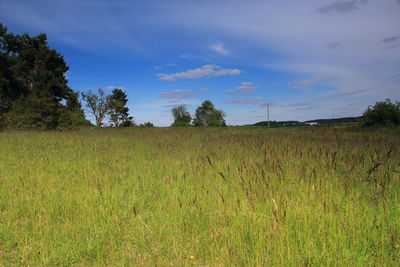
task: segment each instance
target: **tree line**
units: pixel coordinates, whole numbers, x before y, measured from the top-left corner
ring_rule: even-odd
[[[87,112],[92,115],[95,121],[96,126],[100,127],[104,125],[104,120],[108,115],[110,125],[116,127],[131,127],[135,125],[133,117],[129,115],[129,109],[126,105],[128,101],[126,93],[121,89],[117,88],[113,89],[111,95],[106,95],[103,89],[99,88],[97,94],[92,92],[91,90],[82,93],[82,98],[86,103],[85,107]]]
[[[0,24],[0,128],[5,127],[19,129],[47,129],[47,130],[78,127],[92,124],[86,119],[84,110],[92,117],[96,126],[104,126],[107,118],[109,125],[116,127],[130,127],[135,125],[133,117],[129,115],[128,100],[126,93],[121,89],[117,88],[113,89],[110,95],[106,95],[104,90],[99,88],[97,92],[88,91],[80,94],[69,87],[66,76],[69,69],[62,55],[49,47],[46,34],[42,34],[32,37],[25,33],[21,35],[8,33],[7,28]],[[225,126],[224,112],[216,109],[210,101],[204,101],[201,107],[196,110],[196,116],[193,120],[193,126]],[[173,109],[173,115],[175,119],[173,126],[185,126],[190,125],[192,119],[185,106],[180,106]],[[152,123],[148,122],[139,126],[152,127]],[[84,100],[84,108],[80,101]]]
[[[66,76],[69,69],[62,55],[48,46],[46,33],[33,37],[25,33],[21,35],[8,33],[6,28],[0,22],[0,128],[4,127],[20,129],[47,129],[47,130],[78,127],[92,125],[86,118],[84,110],[93,117],[96,125],[100,127],[106,125],[104,121],[108,118],[109,125],[116,127],[128,127],[135,126],[133,117],[129,115],[128,100],[126,93],[121,89],[117,88],[113,89],[110,95],[106,95],[105,90],[99,89],[96,93],[89,90],[80,94],[69,87]],[[174,120],[171,126],[177,127],[192,126],[225,126],[225,114],[222,110],[218,110],[211,101],[206,100],[196,109],[193,119],[184,104],[171,109]],[[393,103],[388,99],[369,107],[363,114],[364,126],[385,125],[400,125],[400,102]],[[152,123],[148,122],[139,126],[152,127]],[[82,108],[81,99],[86,103]]]
[[[80,94],[70,88],[67,84],[66,74],[69,69],[62,55],[48,46],[46,34],[42,34],[32,37],[27,34],[15,35],[7,32],[7,28],[0,24],[0,127],[4,127],[20,129],[45,129],[50,130],[58,128],[68,128],[92,125],[86,118],[80,99],[84,100],[87,112],[93,116],[97,126],[103,126],[104,119],[108,117],[111,125],[117,127],[134,126],[133,117],[129,116],[127,105],[127,95],[121,89],[115,88],[109,96],[100,88],[97,94],[90,91]]]
[[[128,100],[127,95],[120,89],[114,89],[108,97],[102,89],[98,89],[97,93],[90,91],[82,93],[82,98],[86,103],[86,110],[94,118],[96,125],[100,127],[103,126],[104,119],[108,114],[111,125],[117,127],[130,127],[135,125],[133,119],[128,113],[129,109],[125,106]],[[196,109],[194,119],[187,110],[187,106],[182,104],[172,108],[171,112],[174,119],[174,121],[171,126],[175,127],[198,126],[196,127],[215,126],[226,126],[225,119],[224,121],[225,114],[222,110],[218,110],[211,101],[206,100]],[[145,127],[153,127],[154,125],[149,122],[139,125]]]
[[[171,111],[174,118],[174,122],[171,126],[175,127],[190,126],[192,125],[197,127],[202,126],[226,126],[225,119],[224,121],[225,113],[221,110],[216,109],[214,105],[210,100],[206,100],[196,109],[195,113],[195,117],[192,119],[191,115],[187,110],[185,105],[180,105],[172,109]]]

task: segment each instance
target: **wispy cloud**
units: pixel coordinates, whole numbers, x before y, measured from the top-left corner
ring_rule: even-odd
[[[353,11],[357,9],[361,6],[366,4],[369,0],[352,0],[350,1],[339,1],[329,4],[322,6],[317,9],[318,12],[323,13],[337,12],[338,13],[349,12]]]
[[[200,88],[199,91],[203,92],[207,92],[211,90],[210,88]]]
[[[382,42],[385,43],[391,43],[395,42],[400,39],[400,37],[398,36],[393,36],[386,38],[382,39]]]
[[[210,45],[210,47],[209,48],[215,52],[219,54],[224,56],[228,56],[230,55],[230,51],[227,50],[222,43],[217,43]]]
[[[161,98],[176,99],[184,99],[193,98],[194,96],[193,90],[192,89],[186,90],[177,89],[173,90],[167,91],[161,93],[160,96]]]
[[[224,103],[229,104],[234,104],[251,105],[263,105],[267,103],[265,98],[261,97],[257,97],[253,98],[247,98],[233,99],[225,101]]]
[[[302,107],[311,106],[314,104],[310,102],[297,102],[295,103],[286,104],[282,105],[278,105],[281,107]]]
[[[295,110],[302,110],[300,111],[313,110],[317,109],[321,106],[317,106],[312,105],[308,106],[303,106],[295,107]]]
[[[300,80],[291,82],[289,82],[289,86],[290,88],[299,89],[305,89],[310,87],[320,82],[325,80],[329,80],[330,78],[320,75],[315,75],[315,76],[309,79]]]
[[[190,107],[192,105],[181,103],[183,102],[179,102],[175,103],[171,102],[166,104],[165,104],[160,107],[165,108],[174,108],[182,105],[186,107]]]
[[[383,49],[385,50],[392,49],[398,47],[398,41],[400,38],[399,36],[391,36],[393,37],[389,37],[382,40],[382,41],[384,45]]]
[[[185,71],[183,72],[171,74],[162,74],[162,73],[155,75],[161,80],[170,81],[174,81],[177,79],[193,79],[205,77],[221,76],[228,75],[232,76],[233,75],[239,75],[242,71],[238,69],[222,69],[220,66],[212,64],[207,64],[199,68]]]
[[[320,106],[316,106],[314,103],[310,102],[295,102],[297,103],[293,103],[287,104],[279,105],[279,107],[286,108],[293,108],[295,110],[310,110],[318,108]]]
[[[137,104],[139,105],[130,106],[129,108],[136,110],[141,109],[139,110],[148,109],[160,110],[166,108],[172,108],[181,105],[183,105],[187,107],[195,106],[200,104],[200,101],[193,99],[169,99],[171,100],[165,99],[167,100],[162,100],[158,102],[145,103]]]
[[[373,1],[366,2],[347,0],[328,0],[290,1],[290,9],[287,1],[265,1],[261,0],[245,1],[218,0],[190,1],[175,0],[165,1],[90,0],[38,1],[1,1],[0,16],[3,23],[16,33],[28,32],[33,35],[46,31],[50,45],[66,56],[71,67],[70,85],[80,90],[91,84],[114,84],[109,79],[122,82],[126,85],[140,82],[143,89],[139,97],[129,97],[133,102],[136,111],[146,94],[157,99],[146,99],[148,105],[160,101],[155,111],[146,110],[135,113],[135,118],[146,120],[165,120],[169,126],[170,114],[163,119],[158,119],[160,106],[175,103],[168,103],[171,98],[159,98],[163,90],[192,88],[194,94],[217,99],[226,92],[214,89],[220,87],[233,90],[244,79],[261,85],[266,76],[270,84],[280,84],[282,80],[293,81],[312,78],[316,73],[332,77],[329,90],[310,90],[306,92],[280,90],[277,86],[266,92],[259,90],[259,94],[246,96],[275,97],[280,100],[286,97],[293,97],[295,102],[307,101],[324,94],[318,101],[323,103],[318,111],[302,112],[294,111],[295,107],[274,107],[272,111],[278,119],[306,118],[311,119],[314,115],[330,117],[335,114],[330,111],[330,105],[341,107],[351,106],[351,112],[343,115],[353,115],[363,111],[368,105],[387,97],[400,99],[399,81],[376,90],[353,89],[370,81],[376,81],[398,73],[400,56],[399,21],[400,0]],[[170,88],[160,89],[154,73],[167,73],[166,79],[182,81],[172,74],[198,68],[211,62],[225,64],[246,71],[244,78],[233,85],[227,75],[216,79],[182,80],[183,84]],[[228,118],[229,122],[248,121],[248,115],[242,115],[244,109],[254,109],[254,106],[241,106],[232,104],[227,107],[226,111],[236,115]],[[218,44],[217,40],[227,41],[220,46],[236,57],[226,57],[209,48],[213,44]],[[178,63],[187,67],[170,69],[165,66],[153,69],[157,64]],[[140,76],[128,76],[124,70],[139,69]],[[119,64],[100,72],[100,67],[107,66],[111,61]],[[80,62],[70,53],[76,53],[75,49],[83,54]],[[214,88],[210,93],[202,93],[201,86]],[[310,82],[304,82],[292,86],[306,88]],[[349,103],[355,99],[363,103],[356,106]],[[238,93],[230,98],[242,98]],[[186,103],[197,98],[181,100]],[[210,61],[218,57],[222,62]],[[326,97],[336,93],[336,97]],[[235,101],[242,103],[250,100]],[[108,73],[101,76],[97,73]],[[324,84],[329,81],[318,81]],[[127,88],[129,96],[131,88]]]
[[[341,48],[341,43],[339,42],[331,42],[327,44],[326,47],[331,50],[335,50]]]
[[[205,57],[197,55],[191,54],[193,53],[185,52],[187,53],[183,53],[179,55],[180,58],[187,59],[195,60],[204,61],[208,61]]]
[[[372,82],[363,86],[358,87],[354,88],[345,88],[337,92],[336,92],[323,97],[331,99],[338,97],[344,99],[344,97],[353,96],[361,97],[364,96],[377,94],[379,95],[386,91],[389,92],[393,89],[396,90],[400,81],[400,75],[398,74],[379,81]]]
[[[154,69],[158,70],[159,69],[169,67],[174,67],[178,66],[177,64],[173,63],[168,63],[170,64],[159,65],[154,67]]]
[[[226,93],[231,94],[246,94],[251,93],[255,91],[254,89],[259,88],[256,86],[252,84],[254,83],[248,82],[242,82],[241,86],[234,88],[236,89],[227,90]]]

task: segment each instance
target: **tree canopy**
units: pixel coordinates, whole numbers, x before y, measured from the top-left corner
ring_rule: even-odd
[[[99,88],[98,93],[94,93],[90,90],[81,93],[83,99],[86,103],[86,111],[93,116],[95,120],[96,126],[100,127],[103,125],[103,121],[106,115],[108,110],[108,106],[107,97],[103,89]]]
[[[129,109],[126,105],[128,101],[126,93],[121,89],[117,88],[113,89],[112,93],[108,98],[108,113],[110,117],[110,121],[112,122],[115,127],[128,126],[129,122],[133,125],[133,117],[129,116]]]
[[[400,125],[400,102],[392,103],[389,98],[384,101],[376,102],[374,106],[369,106],[367,110],[363,113],[364,126],[395,125]]]
[[[154,124],[150,122],[146,122],[142,124],[140,124],[140,127],[154,127]]]
[[[224,121],[225,113],[221,110],[217,110],[212,102],[208,100],[206,100],[196,109],[195,113],[195,117],[193,120],[193,124],[196,126],[226,126],[225,119]]]
[[[186,106],[184,105],[179,105],[179,106],[172,108],[172,110],[171,111],[174,118],[174,121],[172,125],[170,125],[176,127],[189,126],[192,119],[190,114],[187,110]]]
[[[27,34],[17,35],[7,33],[7,29],[0,23],[0,116],[1,124],[18,128],[29,128],[54,129],[60,126],[67,127],[75,125],[81,125],[89,123],[85,120],[77,95],[67,84],[66,73],[69,68],[66,64],[62,55],[48,46],[46,34],[41,34],[33,38]]]

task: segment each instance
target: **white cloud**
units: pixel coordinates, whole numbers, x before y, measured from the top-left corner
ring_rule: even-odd
[[[199,91],[203,92],[207,92],[211,90],[210,88],[200,88]]]
[[[350,107],[352,111],[342,115],[357,115],[370,104],[388,97],[396,100],[400,97],[399,82],[391,84],[377,90],[354,89],[366,84],[397,74],[400,66],[400,43],[398,25],[400,25],[399,6],[400,1],[391,0],[371,1],[365,6],[359,1],[346,0],[268,1],[262,0],[242,1],[238,0],[170,1],[129,1],[45,1],[48,5],[33,4],[28,1],[1,1],[0,16],[10,28],[34,33],[46,32],[51,42],[65,43],[90,52],[94,50],[100,54],[113,56],[120,51],[123,57],[132,56],[132,50],[142,57],[148,56],[165,59],[165,55],[179,55],[180,51],[191,51],[191,54],[182,54],[180,58],[210,62],[199,55],[204,49],[204,39],[206,46],[215,40],[229,40],[229,50],[235,51],[235,58],[228,58],[233,62],[251,67],[265,67],[289,76],[293,74],[311,77],[316,73],[333,78],[329,84],[334,86],[329,94],[336,94],[336,98],[326,97],[326,102],[317,110],[306,112],[298,112],[287,107],[276,107],[274,112],[277,119],[312,119],[316,117],[329,117],[342,114],[331,112],[330,105],[341,108]],[[142,52],[142,46],[152,52],[147,54]],[[310,92],[307,97],[317,97],[316,92]],[[355,97],[360,103],[355,106],[352,101]],[[293,86],[307,86],[307,81]],[[176,77],[164,76],[175,81]],[[133,49],[127,52],[126,47]],[[75,73],[73,78],[79,79]],[[147,110],[143,116],[148,116]],[[315,12],[319,8],[321,12]]]
[[[193,90],[191,89],[187,90],[175,89],[176,90],[165,91],[167,92],[162,92],[160,95],[160,97],[164,98],[173,99],[185,99],[192,98],[194,97]]]
[[[159,65],[154,67],[154,69],[158,70],[159,69],[167,67],[174,67],[178,66],[177,64],[173,63],[168,63],[170,64]]]
[[[217,43],[210,45],[210,47],[209,48],[215,52],[219,54],[224,56],[228,56],[230,55],[230,51],[227,50],[222,43]]]
[[[200,30],[196,34],[207,34],[230,40],[230,45],[238,51],[237,58],[243,64],[251,66],[263,66],[269,69],[295,74],[310,75],[317,73],[333,78],[330,82],[332,90],[343,91],[393,75],[397,74],[400,60],[399,45],[395,46],[395,38],[388,39],[387,43],[380,42],[386,37],[398,36],[398,26],[400,22],[398,1],[389,0],[381,1],[370,1],[365,5],[363,1],[337,0],[323,1],[319,0],[301,1],[275,1],[272,5],[271,1],[253,0],[244,4],[240,1],[232,1],[230,5],[215,1],[204,4],[191,4],[191,13],[182,12],[190,5],[179,7],[183,15],[169,21],[177,25],[184,23],[189,23]],[[391,93],[400,97],[398,89]],[[370,99],[364,99],[365,103],[369,103]],[[224,5],[222,15],[220,9]],[[315,12],[319,7],[321,12]],[[343,2],[348,4],[339,4]]]
[[[217,71],[212,75],[214,76],[218,76],[231,75],[229,76],[237,75],[241,74],[242,71],[237,69],[222,69],[218,71]]]
[[[190,107],[191,105],[189,104],[185,104],[187,103],[172,101],[174,102],[170,102],[162,106],[162,108],[174,108],[180,106]]]
[[[315,76],[309,79],[300,80],[291,82],[289,82],[289,87],[297,89],[305,89],[310,87],[321,82],[322,81],[329,80],[330,78],[322,76],[323,75],[315,75]]]
[[[385,38],[381,41],[384,43],[390,43],[395,42],[400,39],[400,37],[398,36],[390,36],[392,37]]]
[[[326,47],[331,50],[333,50],[341,48],[341,43],[339,42],[331,42],[327,44],[326,43]]]
[[[254,83],[248,82],[242,82],[241,86],[234,88],[236,89],[227,90],[226,92],[229,94],[235,94],[233,93],[242,94],[246,94],[251,93],[255,91],[254,89],[259,88],[256,86],[252,84]]]
[[[241,71],[237,69],[221,69],[221,67],[217,65],[211,64],[207,64],[199,68],[185,71],[183,72],[171,74],[162,74],[162,73],[155,75],[161,80],[170,81],[174,81],[177,79],[193,79],[205,77],[221,76],[226,75],[238,75],[242,72]]]
[[[183,53],[179,55],[180,58],[189,59],[197,60],[202,61],[208,62],[206,61],[208,61],[205,57],[197,55],[193,55],[192,53]]]
[[[338,1],[331,4],[325,5],[317,9],[318,12],[325,13],[336,12],[338,13],[349,12],[353,11],[357,9],[361,6],[366,4],[369,0],[351,0],[349,1]]]
[[[253,98],[247,98],[233,99],[225,101],[224,103],[229,104],[236,104],[253,105],[264,105],[267,103],[265,98],[261,97],[257,97]]]

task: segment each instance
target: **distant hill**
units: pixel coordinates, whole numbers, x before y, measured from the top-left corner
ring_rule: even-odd
[[[361,116],[357,117],[345,117],[341,118],[327,119],[321,119],[305,121],[305,123],[313,122],[322,123],[346,123],[357,122],[361,122],[363,117]]]
[[[350,125],[357,124],[361,122],[363,117],[359,116],[360,117],[345,117],[341,118],[325,119],[309,120],[304,122],[296,121],[270,121],[270,125],[275,128],[278,127],[297,127],[312,126],[316,126],[321,125],[319,126],[336,125],[344,125],[342,124]],[[246,125],[249,126],[268,126],[268,122],[266,121],[262,121],[251,125]]]
[[[271,128],[272,127],[286,127],[303,126],[304,124],[304,123],[297,121],[270,121]],[[254,124],[248,126],[268,126],[268,122],[266,121],[262,121]]]

